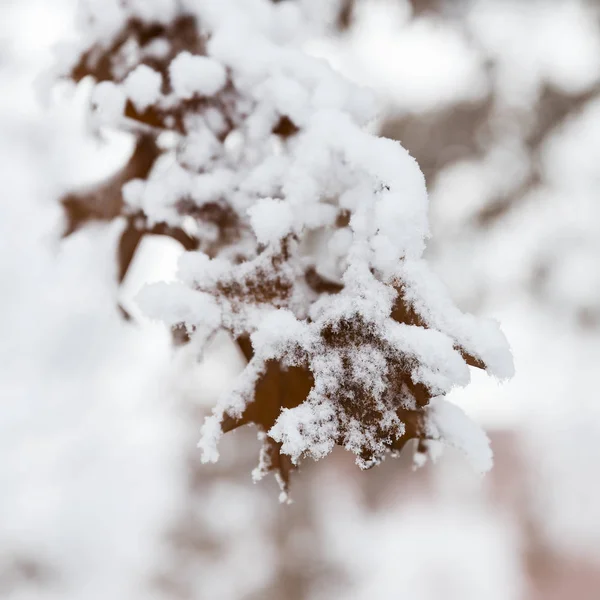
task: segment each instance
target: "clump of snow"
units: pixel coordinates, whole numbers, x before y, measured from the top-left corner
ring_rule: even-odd
[[[283,201],[270,198],[266,198],[259,201],[249,208],[250,222],[259,243],[266,244],[272,242],[277,242],[291,232],[294,221],[294,215],[292,209],[289,204]]]
[[[445,332],[468,351],[481,356],[490,373],[501,379],[508,379],[514,375],[514,365],[511,354],[507,350],[507,340],[496,322],[475,317],[461,312],[454,304],[442,284],[433,274],[422,259],[416,262],[404,261],[398,272],[403,282],[407,284],[406,291],[407,297],[421,315],[434,326]]]
[[[493,467],[493,453],[491,449],[489,439],[483,430],[477,425],[456,405],[440,397],[431,399],[428,411],[428,418],[429,435],[434,439],[438,439],[464,452],[474,469],[482,474],[487,472]]]
[[[274,426],[268,433],[275,440],[282,443],[282,452],[289,455],[295,463],[304,455],[309,455],[316,460],[325,457],[333,450],[335,436],[340,432],[336,422],[334,411],[330,405],[314,402],[307,402],[294,409],[284,409]]]
[[[221,324],[221,313],[215,301],[211,296],[197,292],[179,283],[157,283],[145,287],[137,297],[137,302],[147,316],[152,318],[159,319],[172,326],[184,323],[192,327],[205,326],[215,331]]]
[[[133,179],[123,186],[122,191],[124,200],[129,206],[137,208],[140,207],[145,189],[145,181],[138,179]]]
[[[128,75],[123,84],[126,95],[132,102],[138,111],[142,112],[159,100],[162,86],[162,78],[161,74],[146,65],[140,65]]]
[[[223,65],[216,60],[205,56],[193,55],[189,52],[183,51],[172,61],[169,67],[169,76],[172,87],[177,97],[183,99],[189,99],[197,94],[201,96],[212,96],[219,92],[225,85],[227,80],[227,74]]]
[[[221,423],[217,414],[206,418],[201,431],[201,437],[198,446],[202,452],[202,461],[205,463],[215,463],[219,460],[218,442],[222,435]]]

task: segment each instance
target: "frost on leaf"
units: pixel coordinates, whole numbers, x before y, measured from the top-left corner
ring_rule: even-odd
[[[199,348],[217,329],[228,331],[248,361],[231,392],[220,400],[203,428],[200,444],[206,461],[218,460],[218,441],[223,434],[241,425],[254,424],[264,445],[254,479],[274,471],[285,493],[291,472],[303,457],[323,458],[337,443],[353,453],[360,468],[368,468],[402,449],[409,439],[420,439],[419,450],[425,453],[428,440],[445,440],[467,452],[481,471],[490,466],[485,435],[442,398],[454,387],[468,385],[470,365],[502,378],[511,376],[512,364],[506,341],[496,324],[463,314],[453,304],[422,257],[428,232],[427,197],[423,175],[414,160],[398,143],[366,133],[365,126],[374,115],[374,100],[369,92],[351,84],[296,46],[304,21],[297,5],[256,0],[221,0],[217,2],[174,2],[119,3],[109,20],[98,3],[88,0],[82,19],[83,40],[66,72],[75,82],[89,76],[97,83],[90,110],[103,112],[102,124],[134,133],[137,141],[134,153],[121,172],[96,187],[64,198],[69,234],[90,220],[123,217],[127,224],[117,252],[122,280],[143,234],[158,233],[176,238],[186,250],[179,263],[179,284],[150,286],[139,298],[144,310],[177,330],[179,342],[193,340]],[[290,11],[296,11],[297,35],[289,35]]]

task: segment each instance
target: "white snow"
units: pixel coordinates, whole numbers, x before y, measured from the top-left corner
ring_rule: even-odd
[[[227,79],[227,74],[223,65],[216,60],[205,56],[195,56],[184,50],[174,58],[169,67],[169,76],[171,85],[177,97],[183,99],[189,99],[196,95],[209,97],[215,95],[225,86]]]
[[[123,83],[124,89],[127,96],[132,102],[138,111],[143,112],[149,107],[157,102],[160,98],[162,83],[162,75],[146,65],[139,65],[129,74]]]
[[[91,101],[93,106],[95,106],[102,120],[110,123],[114,123],[123,117],[126,101],[126,96],[121,87],[109,81],[105,81],[97,84],[93,91]]]
[[[431,399],[428,411],[429,434],[435,439],[442,440],[446,443],[455,447],[462,451],[470,461],[474,469],[481,474],[488,472],[493,467],[493,455],[488,438],[481,428],[474,423],[464,412],[461,408],[441,397]]]
[[[250,222],[259,243],[265,244],[278,242],[291,232],[294,222],[294,215],[291,207],[285,201],[268,198],[264,198],[259,201],[249,209]]]

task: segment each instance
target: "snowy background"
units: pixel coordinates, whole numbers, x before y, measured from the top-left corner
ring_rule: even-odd
[[[223,459],[217,466],[200,466],[196,447],[202,415],[243,364],[226,339],[217,339],[202,366],[184,351],[173,351],[166,328],[139,318],[136,326],[121,319],[114,298],[135,313],[133,298],[144,282],[173,278],[178,251],[177,244],[149,239],[121,291],[115,286],[114,246],[120,224],[92,227],[61,241],[64,219],[57,199],[68,189],[111,173],[131,150],[128,139],[89,140],[84,121],[85,82],[76,90],[61,88],[45,99],[42,73],[53,63],[52,45],[73,35],[74,0],[2,0],[0,7],[0,223],[2,291],[0,298],[0,597],[20,599],[342,599],[481,600],[597,598],[600,587],[600,410],[596,394],[600,347],[600,4],[575,0],[449,1],[358,0],[348,30],[320,29],[306,48],[352,79],[376,89],[383,107],[376,128],[401,141],[418,160],[427,178],[433,235],[427,254],[461,308],[499,319],[512,345],[518,375],[502,387],[482,374],[451,398],[488,429],[497,456],[494,471],[481,481],[453,454],[414,474],[404,457],[362,474],[344,452],[305,467],[294,481],[294,505],[279,506],[274,482],[251,483],[257,445],[253,432],[240,431],[223,442]],[[325,3],[304,0],[320,19]]]

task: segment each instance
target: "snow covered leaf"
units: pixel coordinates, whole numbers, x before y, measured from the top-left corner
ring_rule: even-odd
[[[216,405],[203,430],[200,445],[208,462],[218,459],[217,442],[223,433],[248,423],[256,426],[264,446],[255,478],[273,470],[286,493],[290,472],[303,457],[322,458],[337,444],[354,453],[360,468],[369,468],[402,449],[409,439],[445,439],[469,452],[486,454],[485,445],[459,435],[460,419],[436,399],[469,382],[469,366],[481,368],[502,379],[512,374],[512,363],[505,339],[496,324],[461,314],[422,258],[428,233],[426,184],[417,163],[399,143],[369,134],[365,127],[373,117],[376,104],[371,93],[346,81],[324,63],[304,53],[289,29],[293,22],[300,32],[304,24],[298,5],[257,0],[225,0],[181,5],[175,2],[141,5],[125,2],[109,22],[89,0],[83,41],[66,73],[76,82],[89,75],[97,81],[95,110],[104,105],[115,126],[134,133],[138,141],[132,158],[122,172],[92,191],[63,201],[70,213],[70,232],[91,219],[125,217],[128,223],[119,248],[122,279],[142,235],[148,232],[171,235],[188,250],[181,258],[177,286],[157,286],[142,295],[142,304],[172,327],[201,342],[219,327],[235,338],[248,363],[229,394]],[[122,120],[117,119],[123,94],[127,99]]]

